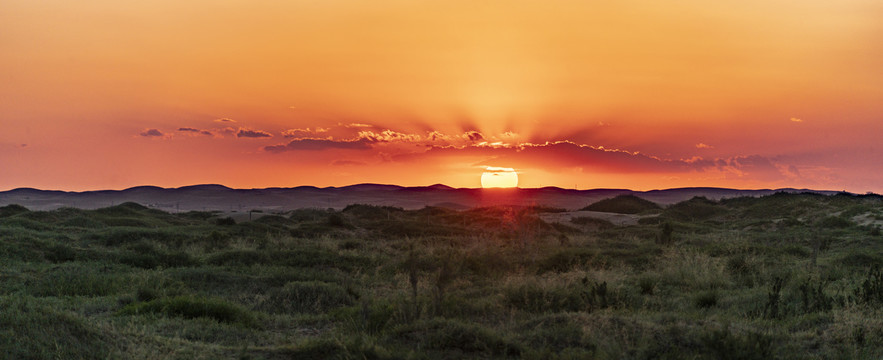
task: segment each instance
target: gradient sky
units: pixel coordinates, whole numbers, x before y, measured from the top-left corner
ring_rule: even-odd
[[[694,0],[556,1],[422,1],[400,0],[350,1],[118,1],[2,0],[0,12],[0,190],[22,187],[69,190],[118,189],[147,184],[171,187],[214,182],[234,187],[336,186],[367,182],[412,185],[442,183],[457,187],[478,187],[485,166],[517,169],[522,187],[630,188],[640,190],[692,186],[747,188],[791,187],[883,193],[883,4],[877,0],[752,0],[725,3]]]

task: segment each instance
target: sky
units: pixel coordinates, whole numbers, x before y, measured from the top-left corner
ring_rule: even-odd
[[[515,168],[521,187],[657,189],[700,186],[752,189],[789,187],[883,193],[883,4],[876,0],[750,0],[735,2],[626,0],[622,1],[300,0],[296,1],[170,0],[131,2],[110,1],[2,0],[0,12],[0,191],[21,187],[78,191],[153,185],[168,187],[213,183],[239,188],[349,185],[363,182],[416,186],[440,183],[456,187],[480,187],[481,174],[488,168]]]

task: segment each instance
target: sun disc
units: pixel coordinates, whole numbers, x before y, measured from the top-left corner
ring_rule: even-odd
[[[518,184],[518,176],[514,169],[510,168],[491,167],[487,167],[481,177],[481,182],[482,188],[515,188]]]

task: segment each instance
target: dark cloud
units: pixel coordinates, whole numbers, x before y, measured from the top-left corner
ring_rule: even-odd
[[[474,160],[476,166],[503,166],[517,168],[538,168],[550,171],[562,171],[566,169],[577,169],[586,173],[658,174],[715,171],[720,171],[736,177],[750,176],[754,178],[773,180],[785,177],[788,172],[796,174],[796,169],[791,169],[786,165],[778,165],[769,158],[757,155],[735,157],[720,159],[705,159],[698,157],[687,159],[665,159],[637,152],[582,145],[566,141],[538,144],[527,143],[509,147],[499,147],[476,145],[459,147],[455,146],[433,146],[428,151],[394,155],[389,159],[399,162],[432,161],[454,157]]]
[[[182,132],[198,133],[199,134],[211,136],[213,133],[207,130],[202,130],[194,128],[188,127],[182,127],[177,129],[177,131]]]
[[[281,145],[267,146],[263,148],[265,151],[278,153],[279,152],[302,150],[311,151],[330,149],[340,149],[363,150],[371,149],[370,141],[364,139],[354,140],[341,140],[341,141],[325,139],[297,139],[291,141],[287,144]]]
[[[485,138],[480,132],[476,131],[469,131],[465,133],[464,132],[464,137],[468,138],[471,141],[480,141],[485,139]]]
[[[146,129],[140,133],[140,136],[147,137],[161,137],[165,135],[162,132],[157,129]]]
[[[240,128],[236,134],[236,136],[240,138],[244,137],[249,138],[268,138],[273,136],[270,133],[259,130],[255,130]]]

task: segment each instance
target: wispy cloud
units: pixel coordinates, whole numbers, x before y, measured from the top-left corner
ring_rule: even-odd
[[[163,137],[165,134],[159,130],[154,128],[150,129],[146,129],[142,131],[139,135],[143,137]]]
[[[694,146],[698,149],[711,149],[715,147],[704,143],[699,143]]]
[[[237,138],[269,138],[273,136],[273,135],[267,132],[259,130],[255,130],[246,128],[240,128],[236,134]]]
[[[344,127],[349,128],[365,128],[374,127],[373,125],[360,123],[352,123],[344,125],[343,124]]]
[[[791,117],[790,120],[791,122],[800,123],[804,122],[804,120],[799,118],[793,117]]]
[[[177,129],[177,131],[186,133],[199,134],[203,135],[212,136],[213,134],[211,131],[188,127],[182,127]]]
[[[367,139],[351,140],[340,140],[342,141],[327,139],[295,139],[286,144],[267,146],[263,147],[264,151],[276,153],[301,150],[308,151],[314,151],[331,149],[367,150],[371,148],[370,143]]]
[[[282,136],[286,138],[299,138],[310,137],[316,134],[328,132],[331,129],[327,128],[316,127],[315,129],[308,128],[303,128],[289,129],[282,132]]]
[[[235,123],[238,121],[228,118],[221,118],[213,120],[216,122],[223,123]]]

